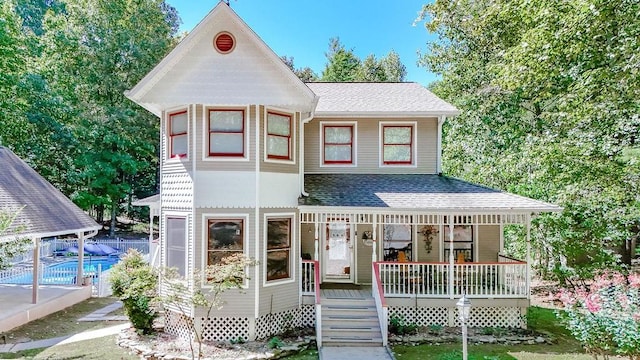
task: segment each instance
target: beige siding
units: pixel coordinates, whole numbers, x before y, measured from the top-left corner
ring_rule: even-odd
[[[436,173],[437,153],[437,118],[405,118],[383,119],[316,119],[305,125],[304,135],[305,157],[305,173],[409,173],[432,174]],[[380,150],[379,127],[380,122],[417,122],[417,167],[397,166],[379,166]],[[325,122],[357,121],[356,140],[355,159],[358,166],[321,166],[321,152],[320,121]]]
[[[297,308],[299,303],[299,276],[300,257],[297,250],[299,245],[297,226],[297,209],[292,208],[290,209],[264,209],[260,211],[260,218],[264,220],[264,214],[271,214],[292,213],[296,214],[292,221],[293,231],[291,242],[291,255],[292,261],[291,270],[292,281],[280,280],[263,285],[263,280],[266,276],[266,235],[266,221],[261,226],[261,231],[263,235],[257,239],[260,243],[260,283],[259,316],[271,313],[276,313],[295,308]]]
[[[249,151],[249,157],[248,162],[245,158],[234,159],[213,160],[207,157],[208,153],[208,136],[207,123],[208,109],[216,107],[212,107],[201,105],[196,105],[197,110],[196,127],[196,134],[195,139],[196,147],[195,151],[197,155],[196,160],[196,165],[198,170],[233,171],[255,171],[256,148],[255,135],[256,117],[257,113],[255,105],[249,106],[248,123],[248,145],[244,152]]]
[[[478,253],[478,262],[497,262],[497,254],[500,250],[500,225],[477,225],[478,235],[477,239]]]
[[[361,224],[356,226],[358,237],[356,244],[356,282],[359,284],[372,284],[372,246],[365,245],[361,239],[364,231],[373,231],[372,225],[366,224]]]
[[[425,247],[426,246],[423,235],[417,234],[417,241],[416,248],[418,257],[417,260],[419,262],[440,262],[440,254],[442,251],[440,246],[441,238],[441,233],[439,232],[434,235],[433,236],[431,244],[432,248],[428,253]]]
[[[255,211],[252,209],[224,209],[196,208],[194,222],[194,239],[193,243],[194,247],[194,268],[201,270],[204,265],[203,259],[206,243],[206,223],[203,219],[203,214],[211,214],[215,216],[234,217],[230,215],[242,216],[247,214],[248,218],[242,217],[245,221],[243,229],[246,235],[245,240],[245,254],[250,257],[256,258],[255,239]],[[237,290],[227,290],[221,297],[224,303],[223,308],[218,311],[214,311],[213,316],[254,316],[255,312],[255,297],[256,285],[260,280],[255,277],[255,268],[249,268],[249,279],[247,289]]]
[[[299,130],[301,125],[300,122],[300,112],[290,114],[293,115],[292,122],[294,125],[295,130],[293,134],[293,140],[292,149],[295,162],[291,163],[276,162],[270,161],[265,161],[264,148],[266,140],[265,131],[266,121],[264,107],[260,105],[260,110],[259,114],[260,120],[260,133],[262,137],[261,144],[262,154],[260,157],[261,163],[260,165],[261,171],[268,172],[293,173],[299,173],[299,160],[300,154],[299,147],[300,141]],[[275,111],[275,109],[269,109]]]

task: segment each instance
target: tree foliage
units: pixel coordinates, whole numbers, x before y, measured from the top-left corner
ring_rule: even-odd
[[[12,265],[10,261],[17,256],[26,253],[29,249],[32,242],[30,239],[17,236],[13,239],[9,239],[8,241],[0,242],[0,271],[11,267]],[[10,236],[9,229],[15,221],[16,217],[21,210],[14,212],[0,211],[0,237],[6,236]],[[19,232],[20,227],[16,228]]]
[[[436,34],[439,39],[428,45],[428,52],[421,57],[420,63],[443,78],[432,87],[435,92],[461,109],[463,114],[447,122],[443,159],[444,170],[452,175],[538,199],[563,205],[564,211],[560,214],[542,216],[535,222],[534,241],[545,269],[556,269],[561,278],[576,272],[582,276],[591,276],[595,268],[617,262],[611,249],[626,249],[627,240],[638,235],[640,168],[636,151],[640,137],[640,59],[637,55],[640,48],[640,3],[632,1],[573,0],[560,2],[548,0],[488,1],[438,1],[424,6],[422,15],[428,30]]]
[[[99,222],[104,209],[110,210],[112,217],[111,231],[115,226],[115,216],[133,195],[146,196],[157,190],[158,143],[158,121],[150,114],[125,98],[123,92],[133,86],[174,46],[179,20],[175,9],[161,0],[12,0],[1,3],[0,12],[0,110],[0,143],[10,148],[64,193],[86,210],[96,210]]]

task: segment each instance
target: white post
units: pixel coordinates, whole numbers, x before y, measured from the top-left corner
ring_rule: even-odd
[[[531,299],[531,291],[530,287],[531,275],[531,266],[530,245],[530,241],[531,219],[531,215],[527,213],[526,220],[526,285],[527,299]]]
[[[77,233],[78,239],[77,243],[78,251],[78,261],[76,279],[76,286],[83,286],[83,278],[84,256],[84,232],[79,232],[81,233]]]
[[[314,245],[314,259],[315,261],[319,261],[319,224],[316,220],[315,225],[315,231],[314,240],[315,238]]]
[[[37,238],[33,238],[34,247],[33,254],[33,270],[32,303],[36,304],[38,300],[39,282],[39,278],[40,268],[39,263],[40,251],[39,246],[40,248],[40,238],[35,237]]]
[[[377,215],[373,214],[372,234],[372,262],[376,262],[377,260]]]
[[[454,299],[454,278],[453,280],[454,274],[454,259],[453,244],[454,230],[453,219],[453,215],[449,214],[448,218],[449,228],[449,243],[450,247],[449,258],[449,295],[450,299]]]

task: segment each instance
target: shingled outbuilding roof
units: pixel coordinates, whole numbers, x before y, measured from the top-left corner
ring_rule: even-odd
[[[10,150],[0,145],[0,163],[2,167],[0,174],[0,211],[18,214],[6,234],[0,234],[0,242],[9,240],[18,235],[26,237],[46,237],[98,230],[102,227],[97,223],[81,209]]]
[[[300,200],[305,205],[341,207],[389,208],[401,210],[412,210],[421,209],[431,211],[485,211],[489,210],[502,211],[533,212],[531,213],[561,211],[562,207],[544,202],[474,184],[446,176],[422,174],[315,174],[305,176],[305,189],[309,196]]]
[[[319,99],[315,111],[315,116],[326,116],[350,114],[357,115],[369,115],[373,114],[388,115],[398,114],[404,116],[451,116],[458,115],[459,111],[452,105],[441,99],[421,85],[414,82],[382,83],[378,82],[356,83],[313,82],[306,84],[316,95]]]

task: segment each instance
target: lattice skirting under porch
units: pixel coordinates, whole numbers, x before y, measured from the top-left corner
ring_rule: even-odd
[[[259,317],[256,321],[256,339],[262,339],[282,333],[290,329],[302,327],[312,327],[315,323],[315,305],[303,305],[299,308],[293,309],[279,313],[269,314]]]
[[[460,326],[457,308],[439,307],[403,307],[391,306],[389,309],[389,319],[395,316],[401,317],[407,322],[414,323],[420,326],[438,325],[456,327]],[[522,309],[518,307],[472,307],[469,322],[469,327],[494,327],[517,328],[523,328],[527,325],[525,319],[521,312]]]
[[[286,311],[262,316],[256,319],[245,317],[223,317],[209,318],[206,323],[204,318],[199,318],[195,320],[205,322],[205,324],[203,338],[208,341],[228,341],[241,339],[246,340],[262,339],[282,333],[289,329],[299,327],[314,326],[315,322],[315,305],[303,305],[299,308],[293,309]],[[167,310],[165,313],[165,331],[170,334],[184,338],[188,338],[190,334],[190,330],[189,326],[191,319],[181,314]]]

